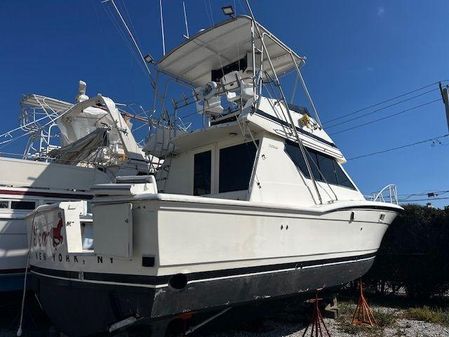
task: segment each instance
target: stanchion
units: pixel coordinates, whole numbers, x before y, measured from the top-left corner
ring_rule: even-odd
[[[364,295],[363,286],[362,280],[360,278],[359,283],[359,297],[358,301],[353,317],[351,325],[361,325],[365,324],[366,325],[373,326],[377,324],[372,311],[368,304]]]
[[[317,292],[314,299],[309,300],[308,302],[313,304],[313,308],[312,319],[311,321],[303,333],[302,337],[305,337],[310,326],[311,328],[309,337],[325,337],[323,336],[331,337],[331,336],[325,324],[319,306],[319,302],[323,299],[318,297],[318,292]]]

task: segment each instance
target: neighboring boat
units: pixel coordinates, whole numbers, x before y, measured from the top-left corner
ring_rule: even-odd
[[[29,245],[26,239],[26,227],[24,219],[28,213],[38,206],[65,200],[76,200],[93,198],[89,190],[94,184],[112,182],[116,174],[148,174],[148,165],[144,155],[137,145],[124,119],[110,99],[99,96],[89,100],[85,93],[85,84],[81,83],[80,93],[77,98],[78,103],[74,104],[38,95],[27,95],[22,101],[22,116],[21,131],[29,132],[31,136],[23,160],[0,156],[0,291],[12,291],[22,289],[24,271],[27,263],[26,258]],[[62,147],[52,145],[50,139],[55,133],[54,126],[61,131],[59,135]],[[39,149],[33,148],[33,142],[38,142]]]
[[[300,81],[303,59],[252,18],[240,16],[200,32],[166,55],[157,65],[159,70],[193,87],[198,111],[206,119],[205,127],[192,132],[172,132],[166,129],[150,135],[146,151],[165,157],[163,165],[154,176],[120,177],[115,184],[100,184],[92,189],[95,196],[91,202],[64,202],[40,207],[29,216],[31,248],[30,261],[34,289],[41,305],[57,328],[69,336],[84,336],[140,324],[151,324],[172,319],[180,314],[227,308],[239,304],[297,294],[342,285],[365,274],[372,265],[384,233],[401,209],[396,203],[366,200],[342,167],[345,160],[340,150],[323,129],[316,114],[313,118],[305,108],[287,104],[277,76],[296,69]],[[280,97],[265,97],[277,91]]]

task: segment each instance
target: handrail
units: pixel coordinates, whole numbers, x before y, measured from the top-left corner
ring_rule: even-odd
[[[392,203],[397,205],[399,203],[398,200],[397,188],[395,184],[388,184],[378,192],[373,194],[372,199],[374,201],[387,202]]]

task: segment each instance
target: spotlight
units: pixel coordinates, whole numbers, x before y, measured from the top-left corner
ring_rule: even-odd
[[[154,61],[153,57],[149,54],[145,55],[144,58],[145,62],[149,64],[154,62]]]
[[[234,11],[233,7],[229,5],[230,6],[226,6],[222,7],[222,10],[225,15],[232,17],[234,17],[235,12]]]

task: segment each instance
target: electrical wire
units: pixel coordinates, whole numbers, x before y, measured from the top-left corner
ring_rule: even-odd
[[[399,199],[404,200],[402,201],[408,200],[413,197],[419,197],[428,196],[426,197],[430,200],[437,198],[435,197],[440,197],[448,193],[449,193],[449,190],[445,190],[447,191],[431,191],[415,193],[407,194],[400,194],[398,195]]]
[[[375,113],[392,107],[414,99],[439,90],[439,88],[435,88],[435,89],[430,90],[408,98],[391,104],[387,106],[376,109],[355,117],[347,120],[345,121],[341,121],[338,123],[328,126],[326,126],[326,129],[334,128],[335,127],[352,122],[353,121],[370,115]]]
[[[380,102],[373,104],[344,115],[333,118],[324,122],[324,124],[326,124],[339,119],[354,115],[360,112],[379,106],[386,103],[391,102],[402,97],[404,97],[416,92],[417,92],[430,87],[439,83],[438,81],[437,81],[413,90],[407,92],[391,98],[389,98]],[[449,80],[444,80],[440,82],[446,82]]]
[[[372,156],[381,154],[397,150],[414,146],[426,143],[444,138],[449,136],[449,134],[445,134],[443,135],[423,140],[409,144],[404,145],[384,150],[374,152],[366,154],[364,154],[350,158],[347,159],[347,161],[351,161],[355,160]]]
[[[340,130],[330,134],[332,136],[356,129],[362,127],[381,121],[397,116],[402,114],[434,103],[438,101],[441,101],[441,98],[437,98],[437,99],[430,101],[424,103],[419,105],[408,108],[393,114],[386,116],[357,125],[346,129]]]
[[[407,202],[407,203],[416,202],[428,201],[439,200],[448,200],[449,198],[449,197],[440,197],[442,198],[437,197],[436,198],[420,199],[404,200],[399,199],[398,201],[402,203]]]

